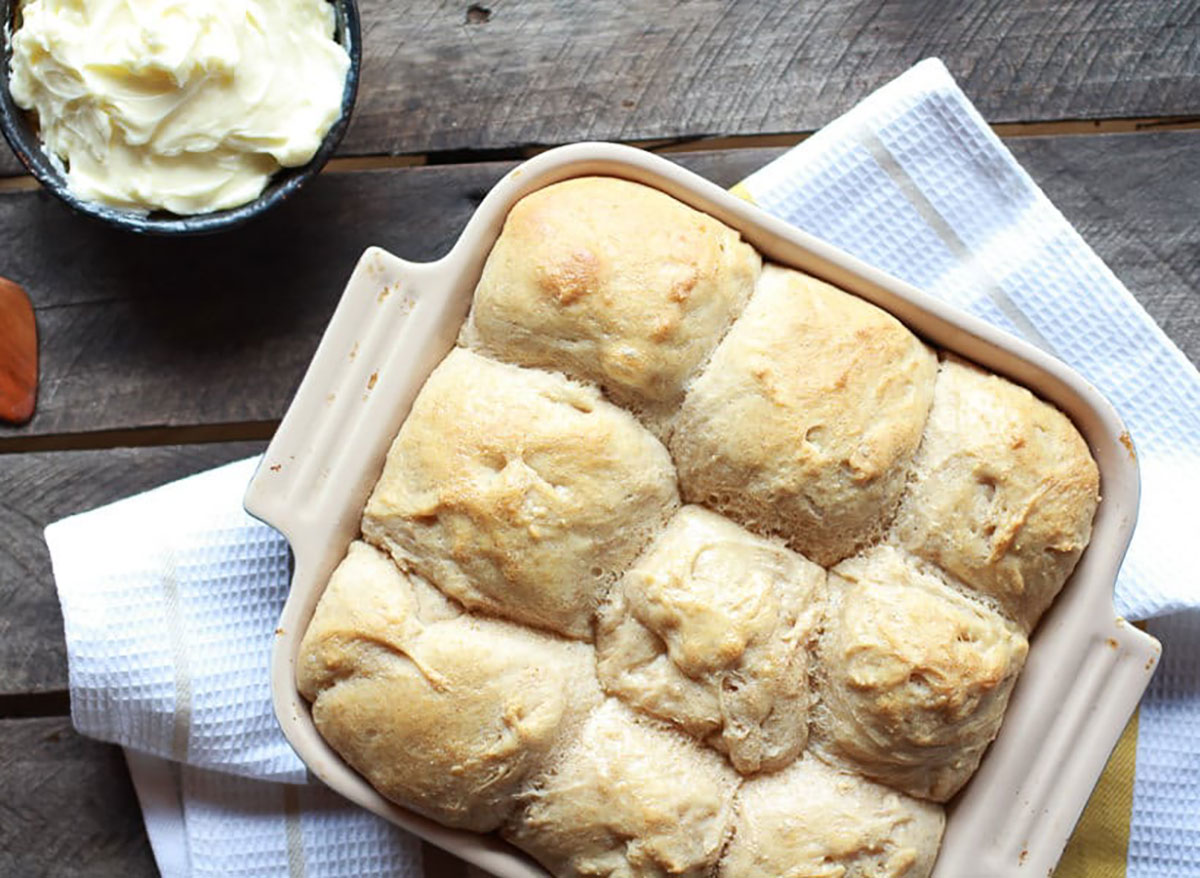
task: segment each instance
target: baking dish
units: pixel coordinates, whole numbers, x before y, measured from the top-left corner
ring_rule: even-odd
[[[384,799],[324,743],[294,682],[294,663],[300,642],[327,579],[358,532],[362,507],[382,468],[386,452],[428,374],[452,346],[485,260],[512,204],[531,191],[577,175],[613,175],[654,186],[734,227],[767,258],[815,274],[890,311],[925,339],[1028,387],[1063,410],[1083,434],[1099,466],[1102,495],[1091,542],[1059,598],[1038,627],[1001,731],[973,780],[951,804],[935,878],[996,878],[1047,874],[1053,868],[1120,733],[1149,681],[1161,650],[1157,641],[1114,616],[1112,589],[1136,519],[1139,486],[1136,458],[1128,435],[1112,406],[1079,375],[1035,347],[971,317],[768,215],[669,161],[632,148],[608,144],[577,144],[545,152],[509,172],[483,200],[452,250],[436,263],[412,264],[373,247],[361,257],[312,363],[247,492],[246,510],[284,533],[294,552],[294,575],[274,645],[271,679],[275,711],[288,740],[317,777],[355,802],[502,878],[546,876],[539,866],[497,837],[448,829]]]

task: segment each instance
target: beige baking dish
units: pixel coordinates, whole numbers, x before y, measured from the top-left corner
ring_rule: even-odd
[[[511,206],[522,196],[554,182],[579,175],[616,175],[654,186],[734,227],[770,259],[814,273],[889,310],[924,338],[1027,386],[1068,413],[1085,437],[1100,467],[1102,495],[1091,543],[1054,607],[1034,634],[1027,663],[998,736],[973,780],[951,805],[935,878],[994,878],[1048,874],[1053,868],[1116,740],[1146,687],[1161,650],[1157,641],[1114,616],[1113,584],[1135,524],[1139,489],[1137,463],[1128,435],[1112,406],[1080,376],[1038,349],[968,316],[749,205],[690,172],[650,153],[611,144],[579,144],[548,151],[512,170],[484,199],[451,252],[435,263],[412,264],[372,247],[361,258],[300,387],[249,488],[245,508],[286,535],[295,557],[293,581],[274,644],[271,682],[276,714],[289,741],[314,774],[347,798],[502,878],[545,878],[540,867],[498,838],[445,828],[382,798],[321,740],[293,680],[298,645],[328,577],[359,530],[360,512],[382,466],[388,448],[426,376],[453,345],[481,268]]]

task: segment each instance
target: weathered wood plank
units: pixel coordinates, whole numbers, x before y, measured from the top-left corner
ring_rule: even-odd
[[[922,58],[941,56],[990,122],[1198,113],[1200,23],[1194,2],[1112,2],[1101,0],[943,3],[936,0],[755,3],[723,1],[579,4],[564,0],[483,3],[492,10],[486,21],[469,24],[465,4],[401,4],[388,0],[370,0],[361,6],[367,27],[363,90],[345,150],[361,153],[516,147],[584,139],[644,139],[814,130]]]
[[[309,192],[238,234],[197,240],[133,239],[67,214],[44,194],[31,192],[0,195],[0,246],[7,275],[26,286],[36,305],[42,342],[42,388],[35,419],[26,428],[0,428],[0,448],[6,437],[144,427],[267,421],[280,417],[311,355],[352,266],[366,244],[378,243],[414,261],[431,259],[447,251],[485,190],[511,165],[488,163],[323,175]],[[1200,133],[1168,133],[1019,139],[1010,142],[1036,178],[1195,361],[1200,361],[1200,259],[1200,228],[1194,221],[1194,205],[1200,202]],[[672,158],[728,186],[778,153],[775,149],[672,154]]]
[[[64,718],[0,720],[0,867],[0,875],[57,878],[148,878],[158,875],[123,756],[118,748],[80,737]]]
[[[1012,0],[963,4],[924,0],[797,0],[773,3],[708,0],[578,4],[567,0],[486,0],[487,13],[468,15],[468,2],[363,0],[364,62],[359,103],[341,153],[349,155],[513,148],[586,139],[633,140],[814,130],[923,57],[941,56],[990,122],[1200,114],[1200,21],[1195,0]],[[13,173],[16,162],[3,150],[0,173]]]
[[[237,234],[201,239],[136,239],[67,213],[44,192],[24,192],[0,196],[0,252],[5,254],[5,274],[27,287],[35,304],[42,343],[42,372],[37,414],[27,429],[0,429],[0,436],[140,426],[263,420],[278,417],[302,373],[358,256],[368,244],[380,244],[416,259],[427,259],[447,250],[484,191],[508,166],[479,166],[325,175],[293,202]]]
[[[0,593],[0,695],[59,690],[67,687],[66,658],[61,617],[42,530],[52,521],[260,451],[264,443],[223,443],[219,444],[0,455]],[[7,872],[0,866],[0,874],[22,874]]]

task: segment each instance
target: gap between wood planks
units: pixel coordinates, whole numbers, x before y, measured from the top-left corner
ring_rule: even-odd
[[[215,443],[268,440],[272,438],[279,424],[279,420],[266,420],[226,423],[136,428],[24,436],[19,434],[0,437],[0,454],[57,451],[97,450],[117,448]]]
[[[1037,122],[996,123],[990,127],[1002,138],[1104,134],[1123,134],[1156,131],[1200,130],[1200,116],[1178,116],[1096,120],[1068,120]],[[336,157],[329,161],[323,172],[334,173],[493,161],[521,160],[551,149],[553,145],[487,150],[452,150],[435,153]],[[795,146],[814,132],[798,132],[777,134],[691,137],[674,139],[639,140],[623,141],[629,145],[665,154],[691,151]],[[32,191],[39,185],[31,176],[0,177],[0,193]]]
[[[1002,138],[1107,134],[1124,134],[1165,131],[1200,130],[1200,116],[1183,116],[1101,120],[1071,120],[1040,122],[997,123],[990,126]],[[528,158],[555,147],[546,145],[521,148],[489,150],[454,150],[427,154],[385,155],[334,158],[329,161],[325,170],[332,173],[491,161],[514,161]],[[756,148],[777,148],[794,146],[811,136],[814,131],[776,134],[690,137],[674,139],[634,140],[621,142],[653,152],[667,154],[693,151]]]
[[[0,720],[35,718],[70,715],[70,703],[69,694],[65,689],[32,693],[12,693],[0,695]]]

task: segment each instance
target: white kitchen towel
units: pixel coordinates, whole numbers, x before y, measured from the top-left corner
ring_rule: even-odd
[[[126,746],[128,761],[158,867],[165,877],[312,878],[407,878],[421,875],[420,845],[414,837],[350,804],[318,784],[308,784],[305,769],[278,729],[269,701],[268,666],[272,636],[288,587],[288,546],[279,534],[245,514],[241,500],[257,459],[228,465],[48,526],[46,533],[64,617],[73,721],[80,733]]]
[[[247,518],[239,506],[255,461],[234,464],[53,525],[47,531],[66,627],[74,722],[82,732],[156,757],[129,757],[160,868],[168,875],[238,874],[248,876],[297,874],[345,875],[408,874],[420,864],[412,838],[297,785],[304,772],[274,726],[267,695],[266,668],[270,639],[287,585],[286,546],[275,533]],[[1197,537],[1196,518],[1182,501],[1200,492],[1200,377],[1038,189],[970,105],[940,62],[927,60],[746,181],[743,189],[758,205],[958,305],[1042,345],[1084,372],[1118,405],[1137,443],[1144,484],[1141,524],[1118,589],[1118,607],[1130,618],[1149,618],[1200,605],[1200,586],[1181,549]],[[1182,614],[1149,623],[1165,645],[1164,659],[1142,710],[1129,876],[1200,876],[1200,650]],[[251,840],[263,834],[262,855],[221,859],[221,836]]]

